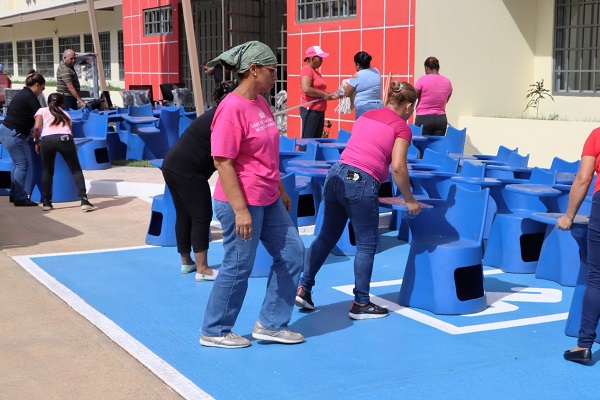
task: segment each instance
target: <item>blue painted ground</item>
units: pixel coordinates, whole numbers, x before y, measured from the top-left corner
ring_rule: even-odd
[[[266,278],[251,278],[246,299],[234,331],[252,340],[251,348],[231,350],[201,347],[198,342],[203,313],[213,283],[196,283],[193,276],[179,274],[179,259],[174,248],[145,248],[120,251],[31,258],[35,263],[170,364],[206,392],[217,399],[496,399],[516,398],[537,399],[598,399],[594,382],[598,375],[597,367],[588,367],[563,361],[561,352],[574,346],[576,340],[564,335],[565,320],[510,327],[518,320],[560,315],[568,312],[573,289],[527,275],[494,273],[486,276],[486,290],[505,301],[494,304],[495,314],[475,316],[438,316],[417,310],[402,309],[386,318],[378,320],[353,321],[347,316],[352,297],[336,287],[353,284],[352,257],[330,256],[318,277],[313,297],[318,309],[310,314],[295,310],[290,328],[305,334],[306,342],[299,345],[264,344],[250,337],[264,294]],[[395,304],[400,287],[398,282],[384,283],[401,279],[409,247],[389,232],[382,236],[383,251],[376,255],[372,294]],[[218,265],[222,257],[221,242],[211,243],[209,258],[210,265]],[[535,292],[515,295],[515,287],[538,288],[545,296]],[[303,236],[307,246],[314,237]]]

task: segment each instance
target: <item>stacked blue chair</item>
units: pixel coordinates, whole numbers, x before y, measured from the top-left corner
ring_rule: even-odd
[[[269,276],[270,271],[273,264],[273,258],[264,246],[262,242],[259,243],[254,264],[250,277],[264,277]],[[298,194],[296,190],[296,178],[294,172],[281,177],[282,183],[286,191],[292,202],[292,208],[288,211],[296,227],[298,226],[296,216],[297,212]]]
[[[280,151],[296,151],[296,139],[294,138],[288,138],[287,136],[281,135],[280,138]]]
[[[90,113],[87,120],[83,124],[83,135],[88,138],[92,138],[93,140],[78,147],[77,152],[82,169],[87,170],[99,170],[111,168],[111,159],[107,140],[108,116],[103,114],[94,113]]]
[[[340,129],[338,133],[338,138],[337,136],[336,142],[341,143],[347,143],[351,136],[351,132],[344,129]]]
[[[399,305],[420,308],[438,314],[469,314],[486,310],[487,304],[484,283],[482,261],[482,237],[489,194],[489,190],[471,191],[453,185],[447,199],[441,202],[436,202],[434,207],[414,218],[408,219],[413,236],[399,297]]]
[[[464,152],[464,148],[466,139],[466,128],[459,130],[451,126],[448,126],[445,136],[439,140],[430,143],[428,148],[434,151],[440,152],[444,154],[447,153],[457,153],[461,154]]]
[[[180,136],[179,132],[179,128],[181,116],[180,112],[176,109],[172,110],[168,108],[162,108],[160,111],[160,117],[158,123],[158,127],[160,131],[160,140],[158,141],[160,146],[166,146],[166,149],[160,149],[156,150],[157,154],[164,150],[165,153],[176,143]]]
[[[164,157],[166,150],[165,146],[161,146],[160,131],[154,122],[138,125],[132,125],[126,121],[121,121],[119,125],[119,134],[122,142],[126,143],[127,147],[126,156],[128,160],[157,159]],[[149,103],[142,106],[129,106],[128,111],[129,116],[134,117],[153,117],[152,105]],[[159,142],[155,144],[161,151],[154,152],[149,146],[154,141]]]
[[[484,264],[501,269],[505,272],[520,273],[534,273],[536,270],[545,234],[546,224],[532,220],[531,214],[537,212],[545,213],[558,211],[548,208],[548,199],[559,196],[561,192],[553,187],[556,181],[556,172],[547,172],[537,167],[533,169],[529,184],[508,184],[502,190],[502,198],[496,201],[498,209],[492,224],[484,255]]]
[[[161,246],[177,246],[175,231],[176,213],[171,192],[165,183],[164,193],[153,197],[151,209],[151,216],[149,226],[146,237],[146,243],[150,245]],[[163,159],[157,159],[150,162],[153,166],[161,168]]]
[[[195,112],[186,112],[184,107],[179,107],[175,109],[178,109],[180,113],[179,128],[179,136],[181,136],[189,126],[196,118],[197,116]],[[167,108],[174,107],[176,106],[169,106],[171,107],[167,107]]]

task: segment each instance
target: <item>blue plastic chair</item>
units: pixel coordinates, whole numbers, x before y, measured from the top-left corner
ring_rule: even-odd
[[[265,277],[269,275],[273,262],[273,256],[270,255],[267,250],[260,241],[257,250],[254,264],[250,277]],[[291,173],[281,177],[281,180],[286,192],[291,199],[292,203],[292,207],[288,212],[295,226],[298,227],[297,223],[298,201],[298,193],[296,189],[296,177],[294,173]]]
[[[166,148],[160,148],[156,149],[157,154],[163,151],[168,151],[178,140],[180,136],[179,133],[179,127],[181,115],[178,109],[174,109],[164,108],[160,110],[160,115],[158,123],[158,127],[160,130],[160,138],[156,141],[159,146],[166,146]]]
[[[344,129],[340,129],[337,137],[336,142],[341,143],[347,143],[351,136],[351,132]]]
[[[13,166],[12,160],[8,152],[0,142],[0,195],[10,195],[11,179],[11,173]]]
[[[546,229],[546,224],[532,220],[530,215],[535,212],[558,212],[547,205],[552,203],[548,200],[559,196],[561,192],[553,187],[556,181],[556,171],[548,172],[536,167],[533,170],[529,184],[509,184],[503,188],[501,194],[502,198],[497,200],[498,211],[492,223],[489,236],[484,255],[484,264],[501,269],[505,272],[520,273],[534,273],[537,267]]]
[[[127,144],[126,159],[132,160],[153,159],[162,159],[166,153],[166,146],[162,145],[160,134],[160,130],[154,122],[132,125],[122,120],[119,124],[119,134],[122,142]],[[128,106],[128,114],[133,117],[154,117],[153,112],[152,105],[150,103],[140,106]]]
[[[167,185],[165,184],[163,194],[154,196],[152,201],[150,222],[146,237],[146,243],[150,245],[161,246],[176,246],[177,242],[175,233],[176,213],[172,196]],[[150,164],[156,167],[162,168],[162,159],[151,160]]]
[[[296,139],[294,138],[288,138],[287,136],[281,135],[280,138],[280,151],[296,151]]]
[[[558,157],[554,157],[549,169],[552,171],[577,173],[579,169],[580,160],[575,161],[573,162],[569,162],[565,160]]]
[[[433,208],[414,218],[407,219],[413,236],[399,297],[399,305],[420,308],[438,314],[468,314],[483,311],[487,306],[484,284],[482,261],[482,242],[484,223],[490,190],[471,191],[453,185],[446,200],[435,204]]]
[[[95,113],[90,113],[87,120],[83,124],[83,135],[88,138],[92,138],[93,140],[78,147],[77,153],[82,169],[87,170],[99,170],[111,168],[111,161],[109,148],[107,139],[108,119],[107,115]]]

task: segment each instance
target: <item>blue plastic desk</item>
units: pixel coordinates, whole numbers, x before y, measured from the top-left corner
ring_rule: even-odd
[[[291,159],[288,163],[287,165],[291,167],[297,167],[316,168],[320,168],[329,169],[330,168],[332,164],[326,161],[320,160],[297,160]]]
[[[412,138],[412,142],[415,147],[419,150],[420,154],[423,154],[425,149],[431,144],[431,143],[444,138],[444,136],[425,136],[413,135]]]

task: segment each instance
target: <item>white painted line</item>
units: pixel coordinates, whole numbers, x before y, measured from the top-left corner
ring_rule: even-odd
[[[16,256],[12,258],[18,263],[29,273],[104,333],[112,340],[139,361],[174,390],[186,399],[212,399],[214,398],[202,390],[186,377],[143,345],[108,318],[99,312],[74,293],[51,276],[26,256]]]

